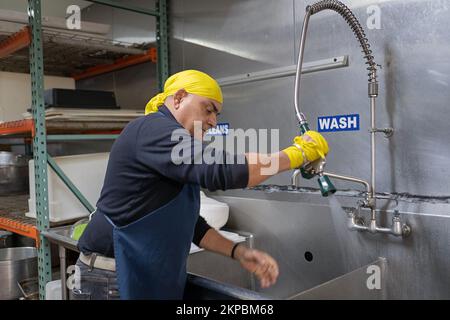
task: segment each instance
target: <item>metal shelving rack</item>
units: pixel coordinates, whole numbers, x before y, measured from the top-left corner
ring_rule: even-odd
[[[45,299],[45,284],[51,280],[51,257],[49,240],[41,233],[50,229],[48,199],[48,181],[47,164],[51,167],[81,202],[90,213],[94,210],[93,206],[88,202],[77,188],[70,181],[47,152],[47,141],[91,140],[96,139],[115,139],[117,135],[110,134],[95,135],[79,134],[47,135],[45,115],[44,96],[44,64],[41,9],[41,0],[28,0],[28,27],[31,38],[27,40],[25,36],[24,44],[29,40],[29,57],[32,93],[32,108],[33,122],[24,120],[17,122],[17,126],[3,128],[3,134],[12,134],[32,132],[33,140],[33,153],[35,169],[36,197],[36,233],[29,221],[23,222],[28,236],[35,236],[38,249],[39,299]],[[157,63],[158,84],[161,91],[165,81],[169,75],[169,52],[167,4],[167,0],[156,0],[156,11],[120,3],[109,0],[86,0],[90,2],[156,17]],[[149,52],[146,57],[137,57],[137,59],[145,59],[154,60],[154,54]],[[22,225],[18,222],[18,226],[11,228],[13,232],[19,232]],[[127,66],[129,61],[125,60],[123,66]],[[110,70],[100,68],[100,72]]]
[[[149,61],[157,63],[157,50],[152,42],[137,44],[108,39],[104,36],[95,36],[91,35],[44,28],[42,32],[43,49],[45,53],[44,62],[45,75],[69,76],[77,80],[112,71],[132,65]],[[31,42],[31,33],[28,25],[12,34],[0,34],[0,70],[25,73],[29,73],[29,55],[28,48]]]

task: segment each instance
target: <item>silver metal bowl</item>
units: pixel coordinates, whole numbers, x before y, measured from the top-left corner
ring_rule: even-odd
[[[23,155],[12,153],[13,152],[0,151],[0,195],[7,195],[14,194],[23,193],[27,191],[29,187],[29,178],[28,161],[31,157]]]
[[[0,300],[8,300],[19,299],[22,295],[18,283],[23,280],[38,276],[37,248],[31,247],[17,247],[15,248],[8,248],[0,249]]]

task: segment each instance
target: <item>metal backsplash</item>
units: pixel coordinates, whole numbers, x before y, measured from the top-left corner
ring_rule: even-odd
[[[384,192],[405,192],[418,195],[450,195],[450,167],[447,163],[450,157],[448,116],[446,112],[450,98],[450,65],[448,61],[449,47],[447,22],[450,18],[449,1],[423,0],[361,1],[345,1],[362,23],[373,49],[376,62],[382,66],[379,76],[380,92],[377,114],[377,126],[382,127],[392,126],[395,130],[393,137],[387,140],[382,134],[377,137],[377,190]],[[316,1],[269,0],[221,1],[190,0],[172,2],[174,48],[172,52],[173,72],[181,69],[196,68],[207,71],[218,78],[295,64],[298,42],[306,5]],[[315,130],[318,116],[359,113],[361,131],[324,133],[331,147],[326,170],[369,179],[370,157],[369,138],[369,108],[365,67],[359,44],[343,19],[336,12],[320,12],[311,18],[305,53],[305,62],[349,54],[350,64],[347,68],[317,72],[305,75],[302,80],[301,100],[304,111]],[[227,122],[234,128],[280,128],[281,145],[287,145],[297,130],[293,107],[293,77],[282,78],[224,87],[225,105],[220,121]],[[378,5],[380,12],[381,29],[367,29],[366,21],[374,14],[366,9],[371,5]],[[289,180],[287,174],[273,179],[267,183],[287,184]],[[337,187],[351,187],[347,183],[337,182]]]

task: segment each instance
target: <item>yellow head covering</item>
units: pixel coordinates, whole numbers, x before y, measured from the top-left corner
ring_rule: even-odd
[[[169,77],[166,81],[164,87],[164,92],[158,94],[151,99],[147,104],[145,110],[145,114],[153,113],[158,111],[158,107],[164,104],[165,99],[169,96],[174,95],[179,89],[184,89],[189,93],[194,94],[215,100],[223,104],[223,98],[221,90],[217,82],[211,77],[205,73],[195,70],[184,70],[186,71],[179,72]]]

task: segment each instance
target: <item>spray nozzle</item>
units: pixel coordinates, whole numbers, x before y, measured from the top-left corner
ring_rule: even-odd
[[[336,188],[335,187],[332,183],[328,176],[324,175],[321,175],[318,179],[318,181],[322,196],[326,197],[336,192]]]
[[[335,193],[336,189],[328,176],[323,174],[326,161],[325,157],[312,162],[307,164],[301,169],[301,173],[304,178],[309,179],[319,175],[318,181],[321,192],[324,197],[328,196]]]

